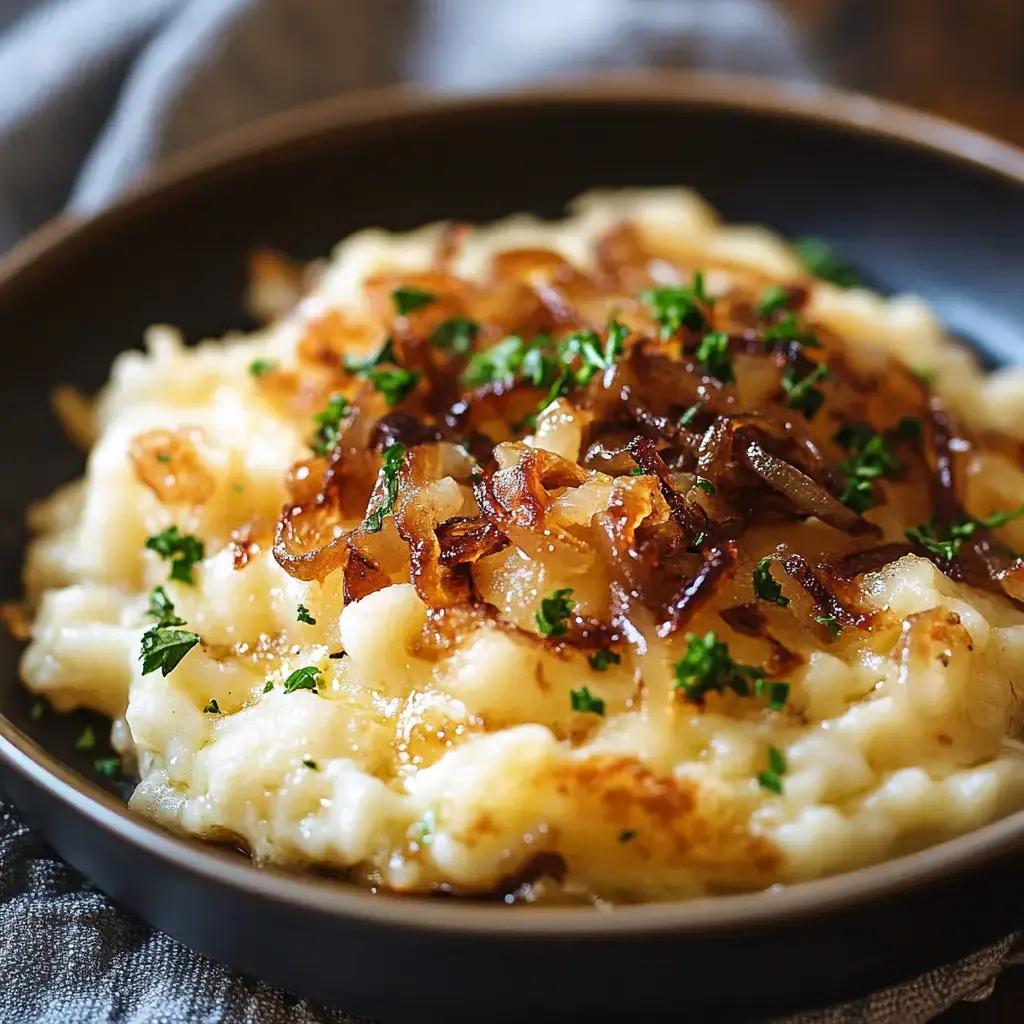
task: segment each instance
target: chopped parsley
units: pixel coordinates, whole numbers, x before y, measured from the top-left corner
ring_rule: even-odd
[[[1016,509],[997,512],[989,516],[976,519],[962,519],[950,525],[946,537],[939,537],[934,515],[928,522],[911,527],[905,531],[906,538],[944,559],[951,560],[957,556],[963,541],[970,537],[979,526],[988,529],[997,529],[1016,519],[1024,517],[1024,504]]]
[[[45,712],[45,704],[41,701],[35,701],[32,705],[30,711],[30,719],[33,721],[37,721],[42,718]]]
[[[310,444],[311,449],[318,455],[328,455],[336,446],[340,432],[341,421],[349,414],[350,408],[349,400],[345,396],[338,394],[333,394],[329,399],[326,408],[312,417],[313,421],[319,425]]]
[[[435,813],[432,809],[428,809],[417,823],[412,827],[412,837],[413,841],[421,845],[427,845],[431,843],[437,827],[436,817]]]
[[[775,343],[794,342],[798,344],[803,348],[820,348],[821,345],[815,333],[793,312],[787,312],[784,316],[764,330],[762,334],[762,342],[766,350],[770,350]]]
[[[171,460],[171,456],[167,453],[162,452],[157,453],[156,458],[157,462],[163,464],[169,464]]]
[[[580,332],[572,335],[563,341],[559,347],[561,361],[566,364],[578,355],[582,365],[574,374],[575,382],[582,386],[587,384],[596,372],[610,369],[624,353],[624,342],[630,333],[628,327],[613,319],[608,322],[606,338],[602,349],[600,337],[593,331]]]
[[[308,690],[316,692],[317,688],[317,678],[320,674],[320,669],[314,666],[306,666],[293,671],[286,679],[284,685],[284,693],[289,694],[297,690]]]
[[[91,750],[95,747],[96,741],[95,733],[92,726],[86,725],[82,732],[76,740],[75,745],[75,749],[83,751]]]
[[[432,292],[412,286],[401,286],[392,291],[391,296],[396,313],[400,316],[405,316],[414,311],[432,303],[437,296]]]
[[[709,479],[697,476],[694,481],[694,485],[708,495],[713,497],[716,493],[716,489],[715,486]]]
[[[593,696],[586,686],[580,689],[571,691],[571,708],[575,711],[585,713],[593,713],[603,717],[605,713],[605,703],[603,699]]]
[[[367,376],[378,392],[382,393],[388,406],[393,407],[405,399],[415,387],[422,375],[417,371],[411,371],[399,366],[394,366],[387,368],[378,368],[368,371]]]
[[[703,274],[698,271],[693,274],[692,282],[688,287],[674,286],[652,289],[643,292],[639,298],[649,308],[653,317],[662,325],[662,340],[670,338],[684,326],[694,330],[706,330],[709,326],[709,315],[713,302],[704,291]]]
[[[606,671],[609,665],[614,664],[621,664],[621,656],[615,652],[608,649],[600,649],[588,657],[588,663],[593,670],[598,671]]]
[[[464,355],[468,354],[476,337],[480,330],[480,324],[466,317],[452,317],[439,325],[434,331],[431,337],[433,345],[442,350],[458,355]]]
[[[363,525],[364,532],[375,533],[382,529],[384,518],[393,512],[398,493],[399,475],[407,449],[405,445],[399,442],[395,442],[382,451],[383,465],[380,473],[385,485],[385,496],[373,511],[366,516]]]
[[[729,336],[723,332],[710,332],[703,337],[696,350],[696,360],[709,374],[725,384],[735,383],[735,376],[731,356],[729,352]]]
[[[154,627],[143,634],[141,648],[140,659],[144,675],[160,669],[163,676],[167,676],[200,640],[198,635],[189,631],[167,628]]]
[[[222,712],[216,699],[212,697],[203,708],[203,714],[221,715]]]
[[[389,336],[378,351],[364,360],[359,360],[346,356],[344,360],[344,368],[351,373],[357,375],[365,375],[371,370],[381,365],[394,363],[394,338]]]
[[[475,388],[490,383],[499,381],[512,383],[521,369],[527,345],[520,336],[512,336],[487,349],[473,354],[461,376],[461,381],[465,387]]]
[[[782,387],[787,397],[787,406],[802,413],[808,421],[815,416],[824,401],[824,395],[816,385],[832,377],[828,365],[823,362],[818,364],[803,378],[798,378],[796,368],[790,368],[782,378]]]
[[[813,616],[814,621],[823,626],[831,635],[833,639],[838,639],[841,633],[841,627],[836,618],[830,615],[823,616]]]
[[[695,417],[699,413],[706,403],[706,400],[700,399],[683,412],[678,421],[678,425],[681,427],[687,426]]]
[[[93,763],[95,771],[104,777],[111,778],[115,776],[119,773],[121,764],[120,758],[116,756],[95,759]]]
[[[156,628],[183,625],[185,621],[176,615],[175,607],[162,586],[158,586],[151,592],[149,608],[147,614],[157,619]]]
[[[542,600],[540,610],[535,613],[535,617],[539,632],[544,636],[548,637],[565,635],[567,631],[566,623],[573,611],[576,603],[569,598],[573,592],[572,588],[556,589],[551,596]]]
[[[833,438],[836,443],[850,451],[851,456],[836,466],[846,479],[846,487],[839,500],[856,512],[861,513],[875,505],[873,481],[880,476],[891,475],[902,469],[902,464],[882,435],[875,433],[867,424],[851,423],[842,427]]]
[[[253,376],[259,378],[269,373],[277,368],[278,362],[264,358],[257,358],[252,361],[249,366],[249,373]]]
[[[318,765],[316,761],[311,758],[302,758],[302,765],[312,770],[318,770]]]
[[[784,607],[790,603],[788,598],[782,595],[781,585],[772,577],[771,566],[773,560],[771,556],[766,556],[757,563],[752,575],[754,589],[756,597],[761,600],[777,604]]]
[[[860,283],[857,273],[851,265],[834,255],[832,247],[821,239],[810,237],[795,240],[793,244],[799,258],[808,272],[813,276],[845,288],[857,287]]]
[[[759,317],[766,317],[786,308],[791,300],[792,294],[787,288],[777,285],[773,285],[768,287],[755,307],[755,314]]]
[[[787,771],[787,762],[782,752],[773,746],[768,746],[768,770],[761,772],[757,775],[757,780],[760,786],[777,794],[781,795],[783,791],[782,777]]]
[[[618,842],[622,844],[626,844],[632,841],[637,835],[636,831],[632,830],[623,830],[618,837]]]
[[[308,608],[302,604],[299,604],[297,608],[297,619],[296,621],[311,625],[316,625],[316,620],[310,614]]]
[[[938,371],[934,369],[925,367],[920,367],[912,371],[922,383],[929,387],[933,387],[938,378]]]
[[[730,690],[740,696],[765,695],[769,700],[769,708],[779,711],[784,705],[789,693],[789,683],[765,681],[762,668],[737,664],[730,656],[727,644],[719,641],[715,631],[710,631],[702,637],[687,633],[688,648],[683,658],[675,664],[676,689],[681,690],[688,701],[700,704],[708,692],[724,693]]]
[[[262,693],[270,693],[274,688],[274,684],[272,680],[266,680]]]
[[[204,546],[203,541],[190,534],[181,534],[177,526],[174,525],[147,539],[145,547],[156,552],[163,558],[171,560],[170,579],[189,584],[194,584],[193,566],[204,558]]]

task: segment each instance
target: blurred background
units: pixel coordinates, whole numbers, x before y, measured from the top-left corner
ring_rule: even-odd
[[[749,72],[814,85],[833,84],[898,100],[951,117],[1024,144],[1024,2],[1020,0],[0,0],[0,252],[33,227],[66,208],[81,214],[102,206],[161,158],[240,124],[308,101],[367,87],[407,81],[440,91],[493,90],[542,79],[577,76],[608,68],[686,68]]]

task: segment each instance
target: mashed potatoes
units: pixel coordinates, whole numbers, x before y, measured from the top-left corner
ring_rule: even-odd
[[[344,242],[292,309],[261,331],[186,348],[172,328],[152,327],[144,351],[121,354],[94,408],[87,474],[32,511],[25,584],[35,623],[22,666],[25,683],[60,711],[87,706],[112,717],[125,759],[138,759],[133,809],[181,832],[244,844],[260,862],[339,869],[366,886],[403,891],[507,892],[627,900],[664,899],[798,881],[871,863],[973,828],[1024,806],[1024,751],[1016,738],[1017,680],[1024,677],[1024,612],[994,584],[984,589],[959,563],[982,534],[1001,550],[1024,546],[1024,527],[1008,514],[1024,501],[1024,477],[1013,441],[1024,441],[1024,380],[1016,369],[985,378],[915,297],[886,298],[810,278],[790,245],[762,229],[724,226],[699,198],[683,191],[589,194],[559,223],[517,217],[483,228],[433,225],[400,237],[366,230]],[[956,462],[952,493],[965,515],[928,527],[944,464],[933,448]],[[889,546],[862,574],[838,572],[839,558]],[[852,422],[872,427],[875,443],[838,433]],[[264,276],[264,298],[280,305],[282,281]],[[942,406],[907,372],[892,359],[928,378]]]

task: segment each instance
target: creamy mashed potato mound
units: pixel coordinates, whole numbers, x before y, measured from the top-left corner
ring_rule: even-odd
[[[84,706],[110,716],[126,769],[138,771],[132,809],[182,833],[245,845],[258,862],[333,869],[378,890],[512,893],[526,899],[655,900],[791,883],[870,864],[978,827],[1024,806],[1024,750],[1017,738],[1019,680],[1024,679],[1024,613],[1014,599],[1016,560],[994,568],[989,586],[958,565],[981,536],[1002,552],[1024,547],[1024,523],[981,520],[1024,503],[1024,377],[1018,368],[984,376],[917,297],[888,298],[811,277],[789,243],[761,228],[724,225],[696,194],[668,190],[587,194],[557,223],[519,216],[484,227],[432,225],[401,236],[363,230],[304,280],[264,254],[252,301],[279,314],[258,332],[187,346],[172,327],[153,326],[142,350],[122,353],[94,406],[75,408],[73,435],[90,439],[86,475],[33,509],[25,579],[32,634],[21,665],[25,684],[61,712]],[[952,495],[968,527],[952,560],[940,525],[914,543],[904,532],[929,520],[945,462],[955,461]],[[862,461],[866,506],[843,494],[857,446],[834,438],[851,421],[870,424],[896,461]],[[511,352],[508,375],[492,354],[510,336],[551,338],[549,361]],[[142,645],[175,632],[177,664],[146,664]],[[686,674],[717,643],[727,645],[727,668]],[[697,296],[674,325],[657,291]],[[596,332],[597,348],[554,346],[584,330]],[[858,573],[841,558],[890,547]],[[754,308],[773,284],[787,289],[767,313]],[[787,482],[777,463],[791,452],[803,478]],[[758,473],[754,442],[777,464]],[[732,413],[729,457],[718,432]],[[771,429],[756,418],[765,405],[776,410]]]

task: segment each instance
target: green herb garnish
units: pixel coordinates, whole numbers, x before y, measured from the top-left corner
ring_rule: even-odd
[[[310,446],[314,453],[320,455],[329,455],[336,445],[340,434],[340,427],[342,420],[350,413],[350,402],[344,395],[336,394],[329,397],[327,408],[311,417],[319,426],[313,437]]]
[[[784,607],[790,603],[789,599],[782,595],[781,585],[772,577],[771,566],[773,560],[771,556],[766,556],[757,563],[752,575],[754,589],[756,597],[761,600],[777,604]]]
[[[834,255],[832,247],[821,239],[810,237],[794,240],[793,245],[806,270],[813,276],[833,283],[845,288],[857,287],[860,283],[856,272],[851,265]]]
[[[787,771],[787,763],[784,754],[773,746],[768,746],[768,770],[757,774],[757,781],[761,787],[781,795],[783,791],[782,777]]]
[[[567,631],[566,624],[572,613],[576,603],[569,598],[573,592],[572,588],[557,589],[550,597],[542,599],[540,610],[535,613],[535,617],[539,632],[544,636],[548,637],[565,635]]]
[[[512,383],[521,369],[527,345],[521,337],[512,336],[487,349],[473,354],[461,376],[461,381],[464,386],[474,388],[497,381]]]
[[[30,719],[33,721],[37,721],[43,717],[46,709],[44,702],[40,701],[35,701],[30,708]]]
[[[769,698],[769,709],[778,710],[784,705],[789,693],[789,683],[765,681],[762,668],[737,664],[730,656],[727,644],[719,641],[715,631],[710,631],[702,637],[687,633],[688,648],[683,658],[675,664],[676,688],[682,690],[687,700],[700,704],[708,692],[724,693],[729,690],[740,696],[763,695]]]
[[[824,395],[816,385],[833,376],[826,363],[818,363],[805,378],[798,378],[796,368],[790,368],[782,378],[782,385],[787,397],[787,406],[802,413],[810,421],[818,411],[824,400]]]
[[[480,325],[476,322],[465,317],[452,317],[439,325],[432,334],[431,339],[434,346],[457,355],[464,355],[468,354],[476,337],[480,330]]]
[[[838,639],[841,633],[841,627],[836,618],[830,615],[823,616],[813,616],[814,621],[823,626],[831,635],[833,639]]]
[[[393,364],[395,360],[394,351],[394,338],[389,336],[377,352],[363,360],[359,360],[346,356],[343,362],[344,368],[349,372],[356,375],[365,375],[371,370],[383,364]]]
[[[681,427],[687,426],[696,416],[706,404],[706,400],[700,399],[683,412],[678,421],[678,425]]]
[[[76,740],[74,749],[84,751],[91,750],[95,747],[96,741],[95,732],[91,726],[86,725],[81,733]]]
[[[270,693],[274,688],[274,684],[272,680],[266,680],[262,693]]]
[[[941,557],[950,560],[956,557],[964,540],[968,539],[979,526],[988,529],[997,529],[1012,521],[1024,516],[1024,505],[1016,509],[997,512],[989,516],[975,519],[962,519],[950,525],[946,537],[939,537],[934,515],[927,522],[907,529],[904,533],[908,539]]]
[[[276,369],[279,364],[275,361],[264,358],[256,358],[249,365],[249,373],[253,376],[258,378]]]
[[[386,403],[390,407],[397,405],[407,397],[415,387],[421,376],[418,371],[411,371],[399,366],[369,370],[366,377],[372,382],[376,390],[384,395]]]
[[[160,669],[163,676],[167,676],[200,640],[198,635],[189,631],[167,628],[154,627],[142,635],[140,659],[144,675]]]
[[[206,714],[218,715],[222,714],[221,710],[217,701],[215,698],[211,698],[203,709],[203,713]]]
[[[121,764],[120,758],[116,756],[95,759],[93,763],[95,771],[104,777],[111,778],[117,775],[120,771]]]
[[[605,671],[610,664],[621,664],[621,656],[618,654],[608,649],[600,649],[588,657],[588,663],[593,670],[598,671]]]
[[[920,419],[913,417],[902,417],[898,422],[895,428],[895,433],[902,439],[910,441],[920,440],[923,436],[923,424]]]
[[[770,350],[775,343],[793,342],[799,344],[803,348],[820,348],[821,344],[813,331],[793,312],[788,312],[777,321],[762,332],[762,342],[766,350]]]
[[[636,837],[637,833],[633,830],[623,830],[618,837],[618,842],[622,844],[626,844],[632,841]]]
[[[157,619],[156,628],[161,628],[186,624],[185,621],[176,615],[175,607],[162,586],[158,586],[151,592],[149,608],[147,614]]]
[[[856,512],[861,513],[875,505],[873,483],[876,478],[898,472],[902,469],[902,463],[886,442],[885,438],[864,424],[850,423],[842,427],[833,438],[836,443],[850,451],[851,456],[836,466],[846,479],[846,487],[839,500]]]
[[[317,677],[321,674],[320,669],[314,666],[306,666],[293,671],[286,679],[284,685],[284,693],[289,694],[297,690],[308,690],[316,692],[317,688]]]
[[[592,695],[586,686],[580,689],[571,691],[571,706],[574,711],[585,713],[593,713],[603,717],[605,713],[605,703],[603,699]]]
[[[313,759],[309,758],[302,758],[302,765],[312,770],[318,770],[318,766],[317,762]]]
[[[687,287],[675,286],[652,289],[643,292],[640,297],[642,302],[649,307],[652,315],[662,326],[662,340],[672,337],[684,326],[694,330],[706,330],[709,326],[709,316],[713,303],[704,291],[703,274],[699,271],[694,273],[691,285]]]
[[[715,485],[709,480],[700,476],[694,478],[694,485],[708,495],[713,497],[716,493]]]
[[[755,307],[755,314],[760,317],[766,317],[778,311],[786,308],[792,297],[792,293],[787,288],[777,285],[773,285],[768,287]]]
[[[363,525],[364,532],[375,533],[382,529],[384,518],[393,512],[398,493],[399,481],[399,474],[407,450],[405,445],[396,441],[382,451],[383,465],[380,472],[385,485],[385,495],[374,510],[366,516]]]
[[[311,616],[307,607],[302,604],[299,604],[297,610],[297,621],[300,622],[311,625],[316,625],[316,620]]]
[[[437,296],[432,292],[412,286],[401,286],[392,291],[391,296],[396,313],[400,316],[404,316],[433,302]]]
[[[163,558],[171,560],[170,578],[190,585],[194,583],[193,566],[204,558],[204,546],[203,541],[190,534],[181,534],[177,526],[173,525],[147,539],[145,547],[156,552]]]
[[[729,336],[723,332],[710,332],[703,337],[696,350],[696,358],[698,363],[712,376],[719,380],[724,385],[735,383],[735,378],[731,356],[729,352]]]

